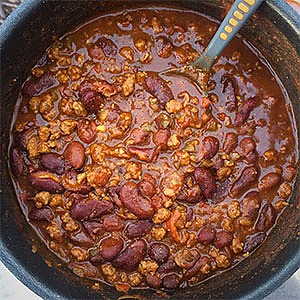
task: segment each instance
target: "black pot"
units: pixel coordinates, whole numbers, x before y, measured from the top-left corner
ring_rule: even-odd
[[[81,279],[64,267],[56,268],[57,259],[41,242],[24,217],[18,204],[8,168],[9,130],[15,103],[22,83],[29,74],[30,70],[44,51],[52,42],[52,37],[61,35],[94,15],[137,2],[143,6],[142,1],[49,1],[27,0],[8,18],[0,28],[1,58],[1,132],[2,158],[1,177],[2,181],[1,206],[1,260],[14,275],[38,295],[45,299],[114,299],[121,295],[114,288],[104,285],[101,291],[92,290],[90,281]],[[259,299],[269,294],[286,280],[296,271],[300,264],[299,225],[299,173],[290,204],[284,212],[267,240],[249,257],[234,268],[207,280],[194,288],[178,290],[172,295],[172,299],[203,299],[207,298],[222,299]],[[283,83],[292,102],[297,123],[299,142],[300,114],[299,110],[300,80],[299,76],[300,64],[300,17],[283,1],[266,1],[258,10],[255,17],[250,20],[241,32],[266,58]],[[211,0],[157,1],[146,0],[143,5],[167,4],[199,10],[220,20],[224,14],[220,1]],[[158,296],[149,290],[143,291],[137,290],[130,293],[140,296],[144,299],[153,299]],[[38,244],[39,253],[33,254],[31,250],[32,239]],[[45,259],[53,264],[51,268],[45,263]]]

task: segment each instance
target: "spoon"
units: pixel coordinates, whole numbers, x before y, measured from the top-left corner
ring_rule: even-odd
[[[174,76],[183,76],[196,84],[200,91],[204,96],[207,96],[207,84],[210,71],[216,59],[227,45],[233,38],[235,35],[264,0],[236,0],[233,4],[226,16],[203,53],[189,65],[181,67],[173,68],[160,72],[160,75]]]

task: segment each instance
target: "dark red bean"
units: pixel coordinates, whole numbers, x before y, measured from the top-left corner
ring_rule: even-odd
[[[262,177],[258,185],[259,190],[261,191],[265,191],[270,189],[276,186],[280,183],[281,177],[279,174],[272,172],[270,172]]]
[[[113,237],[109,237],[107,238],[102,240],[99,245],[99,255],[101,255],[102,256],[104,260],[109,261],[115,258],[121,251],[123,247],[123,240],[120,238]]]
[[[104,52],[101,48],[96,45],[92,45],[88,50],[89,56],[92,58],[98,59],[99,60],[104,58],[105,56]]]
[[[75,243],[84,246],[92,246],[94,243],[92,239],[90,238],[88,234],[87,234],[83,231],[78,231],[80,232],[71,233],[70,235],[70,239]]]
[[[167,274],[171,272],[175,272],[179,270],[180,269],[176,264],[174,260],[168,260],[168,261],[160,265],[158,269],[157,268],[157,273],[162,274]]]
[[[55,174],[49,172],[43,171],[35,171],[30,174],[28,178],[29,180],[30,185],[35,189],[39,191],[47,191],[51,193],[61,193],[66,189],[61,185],[60,180]]]
[[[234,124],[234,126],[240,126],[247,121],[248,118],[251,112],[254,108],[257,102],[256,98],[255,97],[251,97],[246,100],[238,107],[238,111],[235,117]]]
[[[241,154],[246,157],[247,156],[251,153],[256,149],[256,142],[250,137],[248,137],[241,140],[239,145],[241,149]]]
[[[232,132],[227,132],[229,133],[226,133],[223,145],[223,149],[226,154],[230,154],[236,147],[238,143],[238,138],[236,134]]]
[[[115,57],[117,54],[118,49],[115,43],[110,39],[103,37],[102,37],[97,40],[96,44],[101,47],[104,52],[106,56],[113,57]]]
[[[72,206],[71,213],[72,217],[77,220],[81,221],[94,219],[106,214],[110,213],[113,209],[113,205],[112,202],[105,200],[101,199],[97,200],[89,199],[91,200],[87,200],[83,199],[85,200],[78,201]]]
[[[29,218],[32,220],[41,221],[46,221],[50,222],[54,217],[54,215],[51,209],[52,208],[47,207],[43,207],[38,209],[39,208],[33,207],[30,212],[29,214]]]
[[[54,172],[58,174],[62,174],[64,171],[65,163],[63,159],[59,154],[55,153],[45,153],[47,154],[42,154],[40,159],[40,163],[42,167],[50,171]]]
[[[193,204],[196,203],[197,203],[204,199],[204,198],[201,192],[199,185],[195,185],[191,187],[183,186],[183,187],[180,192],[178,196],[177,195],[177,200],[182,201]]]
[[[100,109],[103,105],[104,104],[104,100],[102,96],[97,92],[92,90],[85,90],[81,93],[80,98],[81,102],[82,102],[84,107],[88,112],[97,114]]]
[[[222,96],[226,97],[225,98],[225,106],[228,111],[231,112],[235,111],[237,107],[237,102],[235,90],[234,86],[233,79],[231,78],[227,75],[223,75],[221,78],[221,83],[223,84],[222,91]]]
[[[233,184],[231,188],[231,192],[233,196],[237,196],[240,195],[250,188],[252,186],[256,184],[259,176],[257,169],[253,166],[248,166],[250,167],[245,167],[242,171],[240,176],[239,177]]]
[[[248,192],[242,202],[241,210],[244,217],[247,217],[253,220],[257,217],[260,207],[259,193],[257,192]]]
[[[74,169],[63,174],[61,178],[63,178],[62,179],[61,183],[66,190],[79,193],[82,194],[86,194],[93,190],[92,189],[91,186],[88,185],[86,179],[82,182],[79,184],[77,181],[77,175],[79,174]]]
[[[157,131],[153,133],[153,141],[157,146],[161,146],[161,148],[166,148],[167,146],[168,139],[169,139],[171,134],[169,129],[158,129]]]
[[[149,132],[143,129],[138,128],[134,128],[130,134],[130,138],[131,144],[136,145],[144,145],[149,144],[150,140],[150,136]]]
[[[194,265],[189,269],[187,271],[184,275],[185,280],[186,279],[189,279],[196,275],[200,274],[202,267],[204,267],[206,265],[210,265],[210,259],[207,257],[205,256],[201,256]]]
[[[32,137],[37,136],[37,132],[35,127],[34,124],[31,123],[30,127],[25,129],[24,130],[16,135],[16,144],[20,150],[26,151],[27,150],[27,146],[29,141]]]
[[[166,103],[172,99],[174,99],[174,97],[171,90],[166,81],[165,81],[158,76],[156,75],[148,74],[146,78],[145,79],[145,87],[146,91],[150,93],[150,94],[158,99],[158,102],[161,108],[161,109],[165,109],[165,107]]]
[[[99,236],[100,236],[106,231],[102,223],[101,223],[97,221],[86,221],[82,223],[85,229],[93,239],[94,239]]]
[[[103,217],[103,225],[105,230],[109,232],[118,231],[122,231],[124,228],[125,227],[125,223],[119,216],[115,215],[107,215]]]
[[[244,242],[243,252],[250,252],[263,242],[264,238],[265,240],[266,234],[263,232],[260,232],[256,233],[247,237],[245,243]]]
[[[128,148],[128,152],[133,155],[138,159],[142,161],[149,162],[155,162],[158,156],[159,152],[160,151],[156,148],[144,148],[132,146],[129,146]]]
[[[137,267],[142,259],[144,258],[146,254],[147,248],[146,242],[143,240],[136,240],[128,245],[112,262],[113,266],[122,270],[128,271],[132,271],[137,268]]]
[[[212,136],[206,136],[202,141],[200,152],[203,159],[209,159],[213,158],[218,151],[219,149],[219,142],[217,138]]]
[[[88,144],[94,141],[96,133],[96,125],[94,121],[92,120],[80,119],[78,120],[77,129],[77,134],[81,141]]]
[[[159,277],[160,276],[149,274],[146,277],[146,282],[148,286],[152,288],[157,289],[161,287],[162,281]]]
[[[232,234],[226,231],[222,230],[218,232],[217,231],[214,242],[215,247],[220,249],[221,248],[226,247],[224,246],[229,246],[233,238]]]
[[[86,158],[85,155],[85,149],[83,145],[80,142],[76,141],[71,141],[66,147],[63,154],[64,158],[70,163],[70,165],[76,169],[80,169],[84,164]]]
[[[172,54],[173,46],[169,39],[167,37],[163,36],[160,36],[156,38],[155,42],[157,55],[163,58],[167,58],[168,57]]]
[[[174,274],[171,274],[164,277],[163,277],[162,281],[162,285],[165,289],[170,290],[176,289],[180,284],[180,279],[178,275]]]
[[[175,256],[175,262],[180,268],[187,269],[191,268],[199,258],[200,256],[199,252],[195,249],[184,249],[177,251],[177,252]]]
[[[216,230],[209,225],[206,226],[201,228],[198,234],[198,241],[205,245],[208,244],[212,243],[214,241],[216,233]]]
[[[195,169],[194,174],[195,179],[201,190],[204,195],[207,199],[212,199],[215,194],[217,190],[217,186],[216,183],[215,178],[211,172],[209,170],[202,167],[199,167]]]
[[[101,255],[97,254],[93,256],[92,256],[90,260],[91,264],[95,266],[99,266],[103,264],[104,262],[105,264],[105,260],[104,259]]]
[[[22,156],[22,154],[20,150],[16,148],[13,148],[11,152],[11,169],[14,176],[18,177],[23,174],[24,174],[25,170],[25,165]]]
[[[138,183],[138,187],[140,192],[144,197],[148,197],[151,198],[155,193],[155,187],[149,182],[145,180],[142,181]]]
[[[256,225],[256,229],[260,231],[266,231],[270,229],[275,223],[276,217],[276,212],[274,208],[271,204],[265,204],[262,209],[258,218]]]
[[[154,213],[154,209],[150,201],[146,198],[142,197],[139,193],[137,184],[133,182],[125,182],[127,183],[123,184],[121,188],[119,193],[120,199],[124,206],[131,212],[135,214],[138,218],[145,219],[152,217]]]
[[[169,256],[169,247],[162,243],[152,243],[150,246],[149,252],[149,256],[158,263],[161,264],[167,261],[167,260]]]
[[[131,239],[144,236],[148,233],[149,233],[153,224],[151,221],[147,220],[139,220],[131,224],[129,224],[126,230],[126,235]]]

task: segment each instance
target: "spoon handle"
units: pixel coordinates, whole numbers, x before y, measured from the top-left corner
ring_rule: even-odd
[[[239,30],[246,22],[264,0],[236,0],[233,4],[217,31],[213,37],[205,51],[203,52],[199,58],[194,61],[191,65],[196,67],[204,71],[209,71],[211,68],[216,58],[220,55],[223,50],[232,39]]]

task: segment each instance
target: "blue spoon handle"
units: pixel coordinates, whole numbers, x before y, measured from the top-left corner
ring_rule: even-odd
[[[198,59],[197,59],[190,65],[197,67],[203,71],[207,71],[209,72],[216,58],[220,55],[223,50],[232,39],[235,35],[246,22],[250,16],[251,16],[264,0],[236,0],[233,4],[217,31],[210,42],[208,46]]]

